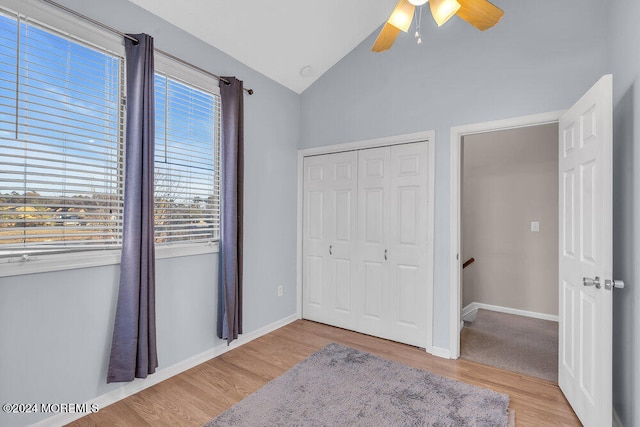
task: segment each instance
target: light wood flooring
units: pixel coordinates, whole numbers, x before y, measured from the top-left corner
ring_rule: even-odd
[[[298,320],[284,327],[127,398],[104,408],[71,424],[77,426],[201,426],[307,357],[330,343],[334,342],[369,352],[401,363],[472,384],[486,387],[510,395],[510,407],[516,411],[516,426],[550,426],[554,425],[581,426],[579,421],[556,384],[549,381],[474,363],[463,359],[449,360],[433,356],[418,348],[304,320]]]

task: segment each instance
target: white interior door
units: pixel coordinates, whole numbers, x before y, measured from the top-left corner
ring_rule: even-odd
[[[362,315],[359,326],[361,332],[426,348],[431,338],[431,314],[432,295],[429,274],[432,270],[430,230],[431,219],[429,215],[429,145],[423,144],[405,144],[359,151],[358,158],[358,226],[361,248],[359,261],[362,281]]]
[[[387,207],[391,204],[390,193],[390,150],[388,146],[380,148],[361,150],[358,155],[358,228],[360,247],[357,260],[361,274],[359,307],[361,311],[358,328],[360,332],[391,339],[389,326],[391,289],[388,285],[390,279],[388,270],[385,262],[390,223]]]
[[[432,270],[430,256],[432,244],[430,240],[429,224],[431,224],[428,196],[429,192],[429,154],[427,144],[407,144],[390,147],[390,181],[388,214],[390,224],[389,233],[385,247],[390,291],[389,300],[390,310],[389,327],[391,336],[400,341],[422,347],[431,341],[431,332],[430,311],[424,308],[432,306],[432,295],[428,273]]]
[[[353,262],[352,257],[355,252],[357,200],[357,152],[341,153],[304,158],[304,164],[303,275],[303,301],[305,318],[342,327],[349,327],[354,323],[355,315],[352,307],[353,303],[354,284],[358,275],[356,271],[357,263]]]
[[[604,281],[612,280],[612,76],[608,75],[602,78],[572,107],[560,118],[560,238],[559,291],[559,385],[584,426],[603,426],[612,424],[612,287]]]

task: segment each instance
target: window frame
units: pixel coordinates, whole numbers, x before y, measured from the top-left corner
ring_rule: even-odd
[[[72,226],[70,230],[91,238],[74,240],[60,239],[68,231],[66,227],[38,227],[53,239],[50,245],[31,242],[23,247],[6,248],[2,245],[0,258],[18,258],[27,259],[31,256],[71,252],[104,251],[121,247],[121,232],[111,233],[107,229],[122,230],[122,209],[124,137],[125,66],[123,57],[91,41],[84,40],[19,14],[12,13],[2,9],[2,17],[13,21],[18,49],[16,56],[14,79],[7,91],[18,88],[11,100],[15,107],[9,115],[11,131],[15,135],[5,139],[15,141],[15,148],[10,141],[7,147],[8,159],[0,162],[10,168],[25,160],[28,167],[34,169],[34,173],[22,175],[31,190],[41,192],[43,198],[48,198],[51,207],[82,209],[84,197],[105,194],[118,199],[108,202],[108,207],[118,212],[108,223],[79,228],[79,223],[65,223],[64,217],[73,215],[59,209],[59,217],[51,217],[51,212],[45,213],[40,222],[53,223],[60,219],[60,224]],[[92,60],[104,61],[104,66],[108,66],[111,78],[105,80],[107,92],[97,91],[101,86],[94,87],[81,84],[69,92],[70,102],[53,99],[56,91],[41,86],[47,85],[51,77],[51,86],[64,91],[66,80],[53,75],[60,62],[40,61],[46,53],[36,45],[39,40],[57,47],[59,38],[64,53],[74,55],[79,49],[91,56],[87,62],[67,59],[67,71],[78,73],[78,67],[93,67]],[[93,117],[87,111],[98,111],[105,101],[111,105],[104,109],[110,119]],[[86,177],[91,184],[107,190],[103,193],[94,191],[83,179],[83,174],[91,175],[95,172],[97,179]],[[38,205],[37,197],[24,196],[26,204],[17,204],[27,209]],[[74,128],[66,115],[72,115],[88,126]],[[100,208],[96,205],[88,209],[87,225],[91,220]],[[70,107],[58,115],[46,110],[55,110],[57,103]],[[87,110],[74,111],[73,106],[77,102],[86,103]],[[62,162],[54,157],[63,157],[69,145],[68,158]],[[93,153],[99,154],[92,163],[87,160]],[[65,134],[69,139],[62,140],[53,134]],[[22,157],[18,156],[22,145],[27,145]],[[54,189],[48,191],[49,181],[56,184]],[[15,238],[21,238],[20,229],[16,228]],[[35,47],[32,62],[30,49]],[[103,142],[94,144],[93,138]],[[79,200],[75,198],[79,194],[84,196]],[[103,242],[96,244],[95,237]],[[57,193],[45,195],[50,191]]]
[[[40,1],[34,0],[4,0],[0,10],[8,16],[19,17],[26,22],[35,24],[67,37],[94,45],[124,59],[125,55],[123,42],[120,36]],[[120,264],[121,248],[84,250],[0,258],[0,277],[5,277],[58,271],[82,268],[115,265]],[[157,52],[154,59],[155,70],[171,77],[215,95],[219,96],[218,80],[195,69],[180,63]],[[219,241],[178,243],[156,246],[156,259],[160,259],[217,253],[219,249]],[[221,175],[218,168],[219,183]]]
[[[156,51],[154,58],[154,64],[155,72],[187,85],[206,92],[218,98],[217,102],[216,121],[217,129],[215,129],[218,142],[214,141],[214,148],[216,152],[218,168],[213,170],[216,176],[218,187],[221,190],[222,185],[221,166],[220,156],[221,152],[221,106],[219,84],[218,80],[199,71],[178,62]],[[156,252],[174,249],[181,252],[193,252],[189,248],[203,247],[206,248],[215,247],[217,251],[219,241],[219,237],[207,242],[188,242],[164,243],[156,245]],[[218,226],[220,231],[221,201],[219,197],[218,204],[219,211]]]

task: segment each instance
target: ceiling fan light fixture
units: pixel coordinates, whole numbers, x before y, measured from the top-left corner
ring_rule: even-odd
[[[429,0],[409,0],[409,2],[415,6],[420,6],[426,3]]]
[[[438,26],[441,26],[457,13],[461,6],[457,0],[430,0],[429,3],[430,7],[433,17],[436,22]]]
[[[397,28],[406,33],[410,27],[412,21],[415,8],[409,1],[404,0],[400,0],[387,22]]]

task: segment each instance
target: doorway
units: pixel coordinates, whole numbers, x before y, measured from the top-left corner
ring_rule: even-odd
[[[461,331],[461,358],[557,382],[558,352],[558,295],[557,288],[558,266],[557,248],[558,236],[558,124],[553,123],[466,135],[462,141],[461,193],[462,251],[463,267],[461,285],[461,307],[464,326]]]
[[[451,246],[451,258],[450,319],[450,358],[460,358],[460,335],[462,318],[463,298],[463,279],[462,265],[468,259],[463,259],[462,230],[462,224],[463,142],[465,138],[473,138],[472,135],[482,135],[491,132],[498,132],[545,125],[557,125],[561,112],[547,113],[497,121],[468,125],[452,128],[451,133],[451,163],[450,167],[451,185]],[[512,310],[511,314],[528,314],[536,312],[523,306],[523,308]],[[542,223],[533,219],[522,224],[527,233],[537,233],[530,231],[533,222]],[[487,306],[504,307],[487,303]],[[474,255],[465,254],[469,257],[474,257]]]

